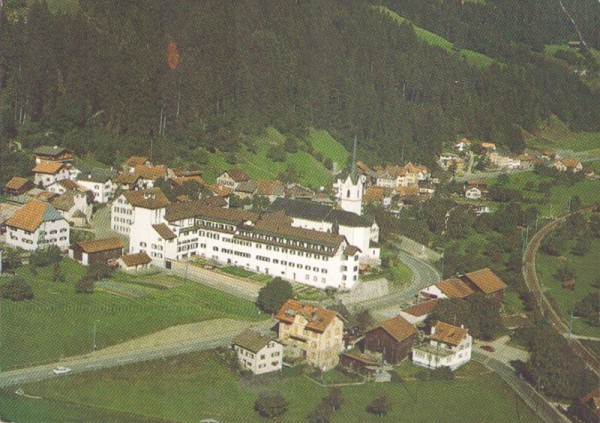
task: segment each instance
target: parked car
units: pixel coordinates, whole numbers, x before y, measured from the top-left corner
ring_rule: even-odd
[[[71,369],[66,367],[60,366],[59,366],[52,370],[52,372],[56,375],[60,375],[65,374],[71,372]]]
[[[483,350],[490,352],[495,352],[495,350],[492,346],[486,345],[482,345],[480,348]]]

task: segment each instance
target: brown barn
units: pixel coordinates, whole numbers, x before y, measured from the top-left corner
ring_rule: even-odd
[[[73,244],[70,256],[84,265],[90,265],[96,263],[101,263],[108,264],[109,261],[117,260],[122,256],[124,247],[125,247],[122,241],[117,238],[105,238],[105,239],[81,241]]]
[[[369,351],[382,353],[386,363],[395,364],[403,360],[408,355],[411,350],[416,333],[416,328],[401,316],[383,321],[379,325],[368,330],[365,335],[364,346],[365,350]]]
[[[508,286],[494,273],[488,268],[486,268],[463,275],[459,278],[468,285],[473,291],[482,293],[487,297],[496,299],[502,303],[503,300],[504,291]]]
[[[375,367],[380,366],[381,362],[376,360],[375,358],[369,355],[362,353],[358,350],[351,350],[340,355],[340,365],[364,376],[373,376],[375,372]]]

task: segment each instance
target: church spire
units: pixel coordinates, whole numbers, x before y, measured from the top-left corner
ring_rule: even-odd
[[[353,184],[356,184],[358,180],[358,175],[356,155],[357,145],[357,137],[355,136],[353,148],[353,154],[351,168],[351,172],[350,174]]]

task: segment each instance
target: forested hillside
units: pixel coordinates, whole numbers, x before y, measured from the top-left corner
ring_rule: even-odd
[[[488,66],[473,66],[461,54],[420,41],[410,24],[397,22],[365,0],[260,0],[220,1],[148,0],[142,1],[82,0],[69,11],[50,11],[46,3],[5,0],[2,15],[0,65],[2,140],[17,137],[26,148],[52,140],[77,149],[81,153],[90,152],[107,165],[133,152],[150,153],[164,161],[191,156],[199,147],[232,154],[243,149],[249,135],[257,135],[270,125],[288,137],[305,138],[309,127],[325,129],[348,147],[356,134],[364,156],[385,161],[412,160],[430,164],[443,143],[459,135],[494,141],[519,152],[524,147],[520,127],[532,132],[547,116],[556,115],[574,129],[600,130],[600,95],[581,81],[565,63],[541,53],[536,44],[571,38],[567,17],[553,14],[556,36],[536,38],[532,44],[507,42],[502,56],[458,35],[462,27],[486,40],[496,37],[497,25],[489,25],[485,19],[446,21],[464,9],[458,0],[392,2],[390,7],[463,47],[502,58]],[[456,33],[444,30],[443,25],[456,27]],[[417,13],[416,4],[430,4]],[[489,0],[486,4],[512,3]],[[598,42],[590,35],[589,44]]]

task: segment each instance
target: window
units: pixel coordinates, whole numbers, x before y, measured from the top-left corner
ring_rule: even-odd
[[[140,247],[145,247],[148,245],[144,242],[140,242]]]

